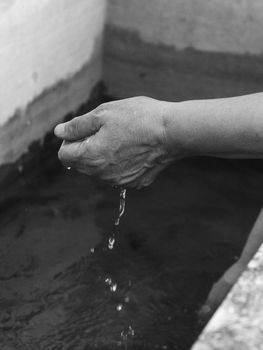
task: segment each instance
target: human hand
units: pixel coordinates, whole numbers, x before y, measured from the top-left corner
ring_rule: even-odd
[[[198,312],[199,322],[204,323],[208,321],[219,306],[223,301],[226,296],[238,279],[242,273],[244,271],[245,267],[242,262],[239,260],[233,264],[221,277],[212,287],[206,300]]]
[[[55,129],[56,136],[64,140],[58,154],[59,158],[64,165],[75,169],[88,175],[94,175],[114,185],[135,187],[139,188],[151,184],[162,169],[174,159],[180,157],[169,151],[166,138],[166,129],[164,118],[167,103],[146,97],[136,97],[103,104],[92,111],[63,124],[58,125]]]

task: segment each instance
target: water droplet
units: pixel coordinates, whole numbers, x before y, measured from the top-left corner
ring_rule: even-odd
[[[24,167],[23,166],[21,163],[18,167],[18,170],[20,173],[23,172]]]
[[[113,284],[112,283],[112,279],[109,277],[108,276],[105,280],[105,283],[109,285]]]
[[[129,326],[125,331],[124,329],[121,333],[121,341],[124,346],[125,350],[128,349],[129,340],[130,342],[135,335],[135,332],[131,325],[129,325]]]
[[[116,311],[121,311],[123,309],[123,305],[122,304],[118,304],[116,308],[118,310]]]
[[[71,170],[71,167],[66,167],[67,170]]]
[[[108,243],[108,247],[111,251],[114,247],[115,240],[114,236],[112,237],[110,237]]]
[[[116,292],[117,288],[117,284],[115,283],[113,284],[112,284],[110,288],[111,292]]]

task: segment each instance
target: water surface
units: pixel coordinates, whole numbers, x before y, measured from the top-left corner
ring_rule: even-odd
[[[0,348],[4,350],[69,349],[158,349],[188,349],[202,328],[197,323],[196,311],[204,300],[212,284],[236,258],[260,208],[263,190],[261,171],[245,162],[232,162],[208,159],[182,161],[173,165],[150,188],[140,191],[128,190],[125,212],[117,229],[114,223],[119,208],[119,191],[59,166],[52,175],[48,172],[33,180],[21,174],[21,180],[16,193],[2,203],[0,217]],[[113,232],[115,241],[111,250],[107,247]]]

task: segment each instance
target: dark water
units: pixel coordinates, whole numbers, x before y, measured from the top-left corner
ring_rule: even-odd
[[[117,229],[113,224],[118,213],[119,191],[105,186],[77,173],[59,167],[55,174],[42,174],[38,181],[22,177],[16,193],[1,206],[0,223],[0,350],[22,349],[78,349],[189,349],[201,329],[197,322],[196,311],[204,300],[212,284],[236,258],[259,210],[262,200],[262,173],[245,162],[231,162],[208,159],[200,159],[179,162],[171,167],[148,189],[137,191],[127,190],[126,210]],[[115,233],[114,249],[107,249],[108,240]]]

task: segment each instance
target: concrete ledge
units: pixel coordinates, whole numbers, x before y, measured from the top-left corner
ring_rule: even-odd
[[[246,270],[241,276],[225,300],[219,308],[203,331],[195,345],[192,348],[192,350],[257,350],[263,348],[263,244],[250,262]]]

